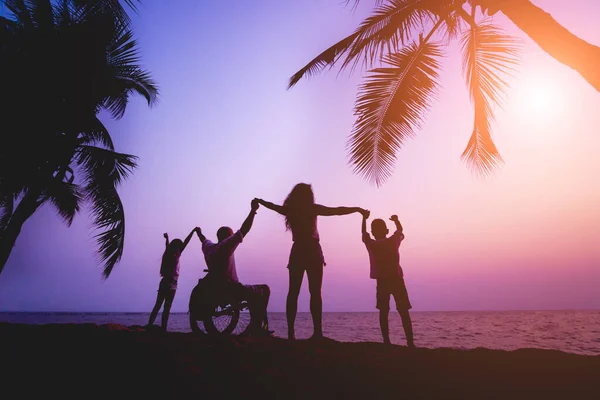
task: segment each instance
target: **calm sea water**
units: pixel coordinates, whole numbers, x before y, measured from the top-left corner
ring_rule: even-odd
[[[600,355],[600,311],[505,311],[501,312],[415,312],[411,313],[415,335],[415,344],[420,347],[436,348],[441,347],[466,349],[480,347],[509,350],[529,348],[554,349],[577,354]],[[113,323],[127,325],[146,325],[149,313],[20,313],[2,312],[0,316],[0,321],[5,322],[36,324],[59,323],[91,323],[100,324]],[[324,313],[323,320],[324,332],[326,336],[339,341],[355,342],[360,341],[380,342],[381,338],[377,313],[367,312],[365,313]],[[169,331],[191,332],[187,313],[173,313],[169,320]],[[309,313],[298,313],[296,332],[299,339],[310,337],[312,331],[312,322]],[[393,343],[404,345],[405,339],[399,316],[390,312],[390,332]],[[271,312],[269,316],[270,328],[275,330],[275,336],[284,337],[287,331],[284,313]]]

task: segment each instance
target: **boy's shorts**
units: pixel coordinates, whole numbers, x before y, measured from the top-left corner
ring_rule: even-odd
[[[406,311],[412,308],[412,306],[409,300],[407,290],[405,284],[404,279],[398,276],[390,278],[382,279],[378,279],[377,282],[376,298],[377,298],[376,308],[383,311],[389,311],[390,307],[390,297],[393,295],[396,305],[396,309],[399,311]]]

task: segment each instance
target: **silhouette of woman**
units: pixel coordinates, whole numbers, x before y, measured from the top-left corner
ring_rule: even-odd
[[[177,288],[177,282],[179,275],[179,260],[182,253],[191,239],[194,232],[199,228],[194,228],[186,238],[184,242],[179,239],[175,239],[169,242],[168,234],[164,232],[165,244],[165,250],[162,257],[160,272],[162,278],[159,287],[155,305],[151,313],[147,327],[149,327],[153,325],[159,311],[164,302],[161,325],[162,329],[166,331],[171,307],[174,299]]]
[[[286,312],[288,328],[288,339],[295,340],[295,322],[297,311],[297,303],[305,270],[308,278],[310,297],[310,309],[313,321],[314,332],[312,338],[318,339],[323,337],[322,328],[322,302],[321,293],[323,273],[323,268],[326,264],[324,258],[317,228],[317,216],[334,216],[345,215],[357,212],[366,213],[364,209],[357,207],[331,207],[315,204],[313,191],[311,185],[304,183],[299,183],[294,187],[285,200],[282,206],[261,199],[257,199],[259,203],[265,207],[285,216],[286,230],[291,230],[293,243],[290,254],[288,266],[289,274],[289,288],[286,305]]]

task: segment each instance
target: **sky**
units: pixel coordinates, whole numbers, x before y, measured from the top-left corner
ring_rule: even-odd
[[[370,11],[367,0],[355,11],[336,0],[179,1],[144,1],[133,21],[144,64],[160,86],[160,100],[152,109],[140,98],[132,99],[124,118],[116,122],[103,115],[118,151],[138,155],[139,166],[119,190],[127,214],[124,258],[107,280],[102,280],[88,212],[81,212],[67,228],[50,206],[44,206],[25,225],[0,279],[0,311],[81,311],[150,312],[155,300],[165,233],[182,239],[197,225],[212,240],[222,224],[238,229],[248,213],[252,197],[281,203],[296,182],[312,183],[317,202],[329,206],[359,206],[371,210],[372,217],[399,216],[406,235],[399,252],[413,311],[600,309],[600,134],[600,94],[571,69],[552,59],[500,14],[492,20],[522,40],[521,63],[508,91],[504,109],[497,111],[493,133],[505,163],[487,180],[474,176],[460,157],[471,133],[473,113],[462,71],[458,44],[450,46],[443,61],[442,88],[421,130],[399,152],[394,175],[379,189],[351,171],[345,146],[353,123],[353,105],[363,70],[339,74],[333,69],[286,90],[287,79],[321,51],[351,32]],[[326,262],[323,290],[324,311],[375,311],[375,281],[369,279],[368,255],[360,238],[360,214],[319,218],[319,229]],[[267,283],[272,289],[269,311],[284,311],[288,280],[287,261],[292,241],[281,216],[260,208],[252,229],[236,252],[237,272],[243,284]],[[600,3],[592,0],[536,0],[539,4],[579,37],[600,45]],[[179,285],[172,311],[187,311],[189,295],[206,267],[198,238],[194,238],[182,255]],[[308,290],[305,278],[298,310],[308,311]]]

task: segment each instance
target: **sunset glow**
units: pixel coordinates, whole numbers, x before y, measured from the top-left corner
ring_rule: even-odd
[[[504,162],[488,179],[476,177],[460,158],[473,129],[473,110],[461,68],[460,46],[449,46],[440,78],[442,88],[417,136],[402,144],[391,179],[380,189],[369,184],[349,168],[346,146],[355,118],[352,109],[364,69],[338,75],[335,69],[303,81],[291,90],[285,90],[289,77],[321,51],[353,30],[370,11],[366,1],[353,13],[336,1],[186,2],[186,6],[172,6],[171,2],[144,1],[133,21],[145,64],[160,86],[160,101],[151,109],[140,99],[131,102],[123,120],[115,122],[103,117],[119,151],[139,156],[139,166],[120,189],[127,220],[125,254],[107,281],[102,281],[87,213],[80,214],[68,229],[50,206],[45,206],[26,223],[0,280],[0,308],[9,311],[150,311],[156,295],[165,231],[173,238],[183,238],[197,225],[212,241],[223,224],[238,230],[255,196],[280,204],[296,182],[312,183],[317,202],[329,206],[359,206],[371,210],[372,218],[387,218],[397,213],[407,234],[399,253],[414,311],[502,309],[600,309],[600,129],[600,94],[573,71],[553,60],[499,13],[493,21],[524,41],[521,60],[493,126],[493,137]],[[375,285],[369,278],[368,256],[361,239],[359,214],[319,219],[319,229],[326,262],[323,295],[325,311],[374,311]],[[238,273],[243,283],[268,283],[271,289],[270,311],[283,311],[288,282],[287,262],[292,241],[281,216],[260,208],[253,227],[236,254]],[[547,0],[540,3],[570,29],[592,43],[600,44],[600,2]],[[181,257],[181,274],[173,311],[187,311],[189,295],[206,268],[199,242],[195,237]],[[299,303],[300,312],[308,310],[308,291],[305,280]]]

